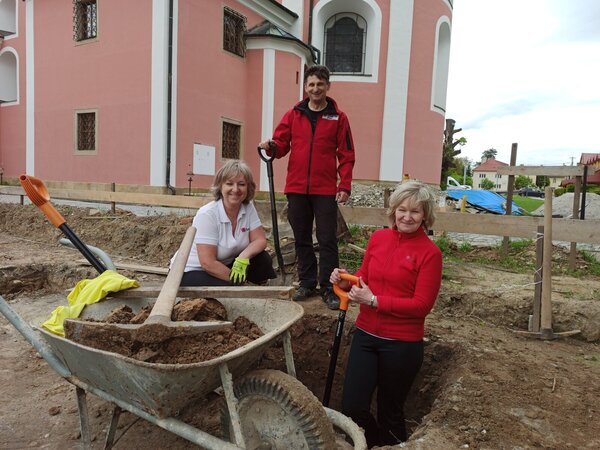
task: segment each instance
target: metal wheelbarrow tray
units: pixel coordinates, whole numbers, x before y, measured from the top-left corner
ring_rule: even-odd
[[[245,448],[241,433],[236,401],[233,390],[233,379],[243,375],[278,337],[282,337],[288,375],[296,376],[293,359],[289,329],[303,314],[303,308],[294,302],[269,298],[239,298],[252,294],[253,288],[184,288],[177,297],[215,297],[223,304],[231,321],[242,315],[257,324],[264,335],[235,350],[208,361],[188,364],[164,364],[143,362],[119,354],[91,348],[53,334],[36,326],[28,326],[0,296],[0,310],[60,375],[76,386],[83,443],[89,447],[90,439],[85,393],[89,392],[116,405],[107,435],[106,448],[110,448],[116,431],[120,410],[126,410],[205,448],[214,449],[236,449]],[[213,436],[174,418],[185,407],[219,387],[223,387],[236,445]],[[143,289],[119,292],[113,297],[86,307],[81,318],[101,320],[115,307],[126,303],[135,312],[155,300],[151,290]],[[363,434],[352,421],[335,411],[325,408],[326,414],[333,423],[351,437],[355,449],[366,448]]]

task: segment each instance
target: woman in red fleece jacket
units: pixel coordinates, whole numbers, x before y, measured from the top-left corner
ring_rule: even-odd
[[[342,411],[364,429],[369,447],[396,444],[407,440],[403,408],[410,388],[423,362],[424,321],[434,305],[441,284],[442,266],[441,250],[428,238],[426,231],[434,224],[435,197],[426,185],[420,182],[410,181],[399,186],[391,196],[388,216],[393,227],[376,231],[370,238],[362,265],[356,275],[360,277],[360,287],[354,285],[350,290],[350,283],[340,278],[340,273],[346,273],[344,269],[334,269],[329,281],[348,291],[349,300],[360,304],[360,311],[356,321],[357,329],[353,338],[344,383]],[[370,412],[371,400],[377,387],[377,420]]]

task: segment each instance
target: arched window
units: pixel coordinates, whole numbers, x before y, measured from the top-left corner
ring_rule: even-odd
[[[357,14],[351,13],[339,13],[330,17],[325,24],[324,35],[324,61],[326,66],[330,69],[332,73],[362,74],[365,70],[365,56],[367,29],[367,23],[364,18]]]
[[[451,32],[450,27],[450,22],[448,18],[444,16],[438,22],[436,32],[436,42],[432,89],[432,110],[445,114],[449,65],[450,45]]]
[[[18,101],[18,66],[17,55],[13,48],[4,48],[0,54],[0,103],[10,103]]]

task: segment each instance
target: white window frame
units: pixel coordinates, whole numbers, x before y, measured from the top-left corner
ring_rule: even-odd
[[[372,0],[321,0],[315,6],[313,13],[313,21],[312,25],[313,35],[313,40],[312,45],[320,50],[322,56],[325,44],[324,41],[324,35],[325,25],[331,16],[342,13],[355,13],[363,17],[367,23],[367,27],[365,57],[365,61],[363,71],[363,75],[354,75],[332,74],[330,81],[356,82],[377,83],[380,55],[380,46],[382,27],[382,13],[376,1]]]

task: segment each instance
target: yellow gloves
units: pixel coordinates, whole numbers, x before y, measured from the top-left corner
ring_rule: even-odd
[[[231,271],[230,276],[230,280],[235,284],[240,284],[246,281],[247,270],[249,263],[249,259],[237,257],[234,262]]]

